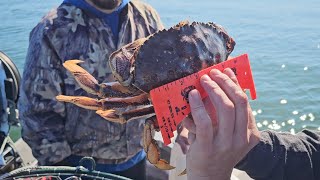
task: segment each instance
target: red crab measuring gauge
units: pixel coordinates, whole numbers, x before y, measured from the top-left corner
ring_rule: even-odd
[[[249,59],[247,53],[223,62],[205,69],[198,72],[177,80],[154,89],[150,91],[152,101],[155,111],[160,129],[163,139],[165,145],[171,144],[171,138],[174,136],[173,133],[176,129],[176,126],[191,112],[188,100],[188,93],[193,89],[197,89],[200,93],[202,98],[205,98],[207,95],[204,90],[200,84],[200,77],[205,74],[207,74],[213,69],[217,69],[222,71],[226,68],[231,68],[234,72],[237,78],[242,89],[246,90],[249,89],[250,91],[250,95],[252,100],[256,99],[256,92],[252,75]]]

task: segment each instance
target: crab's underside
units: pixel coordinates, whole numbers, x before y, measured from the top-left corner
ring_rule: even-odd
[[[156,141],[152,137],[154,130],[159,130],[156,120],[156,116],[148,94],[150,90],[188,75],[199,71],[203,69],[226,60],[228,56],[233,50],[235,43],[222,27],[213,23],[199,23],[195,22],[191,24],[187,22],[182,22],[177,25],[167,30],[160,31],[145,38],[139,39],[127,45],[116,51],[110,56],[109,63],[113,74],[118,81],[99,84],[96,79],[79,65],[82,61],[78,60],[71,60],[67,61],[62,65],[71,73],[82,88],[89,93],[96,95],[101,99],[95,99],[87,97],[67,96],[61,95],[57,96],[58,101],[69,102],[75,104],[83,108],[94,110],[105,119],[113,122],[122,123],[139,118],[146,118],[143,139],[143,146],[147,154],[147,158],[152,164],[161,169],[169,170],[174,168],[164,160],[160,158],[159,148]]]

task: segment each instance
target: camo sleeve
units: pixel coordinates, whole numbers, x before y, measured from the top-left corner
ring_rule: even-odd
[[[21,96],[19,100],[19,110],[22,127],[22,138],[28,143],[32,150],[34,156],[38,161],[40,165],[52,165],[62,160],[71,154],[70,146],[68,144],[64,133],[65,111],[64,104],[56,101],[55,96],[63,93],[63,82],[61,70],[61,61],[55,51],[50,44],[50,42],[44,32],[44,25],[39,24],[38,26],[34,28],[30,35],[28,51],[24,68],[23,77],[21,85]]]
[[[145,21],[146,22],[148,22],[149,23],[144,25],[142,22],[136,24],[138,30],[139,28],[139,26],[144,26],[140,28],[142,29],[147,28],[150,34],[152,34],[160,30],[164,30],[164,26],[161,20],[160,16],[156,10],[150,5],[139,0],[135,0],[131,1],[133,2],[132,4],[137,11],[137,12],[141,12],[137,17],[141,16]]]
[[[156,31],[160,30],[163,30],[164,28],[164,26],[161,20],[160,16],[155,9],[153,9],[150,5],[146,5],[150,7],[146,8],[149,10],[145,12],[150,20],[149,21],[152,27],[154,27],[155,31],[155,32],[152,32],[155,33]]]

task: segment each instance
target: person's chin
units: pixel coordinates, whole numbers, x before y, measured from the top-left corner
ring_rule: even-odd
[[[115,0],[107,2],[102,2],[98,0],[91,0],[93,4],[99,8],[99,9],[107,11],[113,11],[120,5],[122,1],[120,0]]]
[[[118,6],[119,5],[112,7],[106,7],[108,8],[104,7],[98,7],[101,9],[107,11],[114,11]]]

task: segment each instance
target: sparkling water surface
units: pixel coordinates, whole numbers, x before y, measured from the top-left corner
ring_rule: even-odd
[[[278,1],[274,0],[260,1],[241,0],[237,1],[229,0],[220,1],[204,0],[200,1],[184,0],[144,0],[158,11],[166,27],[172,26],[182,20],[197,21],[212,21],[222,25],[235,40],[237,44],[231,56],[235,56],[245,53],[249,54],[258,96],[257,100],[251,102],[259,129],[273,129],[279,131],[289,131],[293,133],[305,128],[320,129],[320,83],[320,0],[290,0]],[[8,1],[0,0],[0,49],[12,58],[22,74],[28,43],[29,34],[31,30],[50,9],[59,5],[63,0],[12,0]]]

